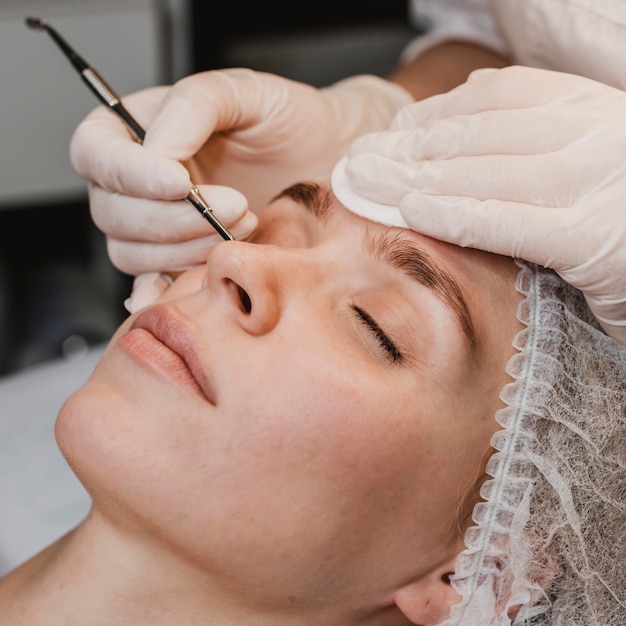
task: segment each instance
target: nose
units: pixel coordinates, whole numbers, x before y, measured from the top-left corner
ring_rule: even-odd
[[[289,282],[295,287],[294,276],[299,273],[294,265],[299,263],[297,256],[285,248],[269,245],[263,245],[237,241],[227,241],[212,247],[207,258],[207,269],[203,284],[213,292],[226,298],[229,309],[239,325],[247,332],[254,335],[260,335],[270,332],[276,325],[280,319],[286,297],[293,294],[289,287]]]

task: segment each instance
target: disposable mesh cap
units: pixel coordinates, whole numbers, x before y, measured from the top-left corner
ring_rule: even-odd
[[[495,416],[503,428],[492,438],[493,454],[486,469],[489,477],[481,490],[484,501],[475,506],[472,525],[465,534],[465,550],[458,556],[452,583],[463,599],[453,607],[445,626],[497,626],[525,624],[559,626],[625,626],[626,615],[626,349],[604,334],[587,308],[582,294],[562,281],[554,272],[521,261],[517,287],[524,297],[517,314],[526,327],[513,341],[519,353],[512,357],[506,370],[515,381],[506,385],[500,395],[507,405]]]

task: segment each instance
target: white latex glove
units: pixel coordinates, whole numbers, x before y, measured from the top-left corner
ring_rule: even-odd
[[[329,175],[334,163],[358,134],[386,128],[396,112],[413,98],[402,87],[374,76],[358,76],[321,89],[269,74],[240,69],[205,72],[186,77],[173,86],[147,89],[123,98],[127,108],[147,130],[143,146],[136,143],[121,121],[103,106],[95,110],[75,129],[70,148],[71,161],[76,171],[89,182],[90,209],[96,225],[105,233],[111,262],[123,272],[136,275],[148,272],[171,272],[204,262],[207,247],[221,240],[189,203],[178,201],[188,194],[192,179],[223,222],[237,238],[245,238],[256,226],[256,216],[270,199],[289,184],[307,178]],[[250,213],[243,197],[224,187],[207,187],[206,185],[224,185],[241,191],[249,201]]]
[[[382,204],[377,220],[402,219],[411,228],[440,240],[524,259],[553,269],[567,282],[581,290],[598,321],[609,335],[626,345],[626,93],[591,80],[567,74],[514,66],[498,70],[478,70],[466,83],[445,94],[405,107],[395,118],[388,133],[371,134],[354,142],[345,171],[345,185],[361,197]]]
[[[146,306],[156,302],[173,282],[174,278],[168,274],[155,272],[141,274],[134,279],[131,294],[124,302],[124,306],[129,313],[133,313]]]

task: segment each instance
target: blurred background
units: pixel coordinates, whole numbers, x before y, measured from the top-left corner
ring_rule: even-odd
[[[272,72],[320,87],[357,73],[387,74],[406,44],[416,33],[409,28],[406,2],[399,0],[319,1],[307,4],[250,1],[226,2],[183,0],[0,0],[0,311],[0,377],[52,359],[81,360],[92,346],[104,343],[127,314],[122,306],[133,282],[108,262],[104,238],[91,223],[85,184],[71,169],[68,153],[70,137],[77,124],[98,102],[47,34],[29,30],[23,22],[26,16],[43,17],[122,95],[153,85],[170,83],[187,74],[207,69],[240,66]]]

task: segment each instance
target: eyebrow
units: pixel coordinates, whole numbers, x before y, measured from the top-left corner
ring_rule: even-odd
[[[313,215],[322,222],[327,222],[331,212],[334,196],[331,190],[316,183],[312,182],[301,182],[290,186],[281,192],[270,201],[273,202],[283,197],[287,197],[302,205]]]
[[[470,310],[458,281],[432,256],[419,244],[403,237],[402,233],[389,230],[367,238],[366,243],[373,255],[395,268],[401,271],[410,278],[429,289],[454,312],[459,322],[472,351],[477,347],[477,335]]]
[[[445,268],[418,243],[403,236],[401,231],[394,232],[390,229],[374,236],[366,235],[366,245],[369,253],[376,258],[402,272],[411,279],[431,290],[437,298],[444,302],[455,314],[472,352],[477,348],[477,335],[471,314],[459,282]],[[332,212],[334,195],[330,189],[313,182],[302,182],[289,187],[276,196],[272,201],[287,196],[304,207],[315,217],[326,224]]]

